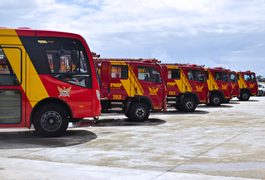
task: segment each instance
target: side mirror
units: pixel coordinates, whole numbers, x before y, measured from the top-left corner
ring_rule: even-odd
[[[61,49],[57,52],[57,54],[59,57],[65,55],[66,54],[66,50],[63,49],[61,45]]]

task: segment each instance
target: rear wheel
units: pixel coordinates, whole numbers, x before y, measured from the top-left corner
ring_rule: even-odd
[[[248,101],[250,97],[249,93],[245,91],[244,91],[242,92],[241,92],[240,96],[240,100],[243,101]]]
[[[33,124],[36,131],[39,135],[46,137],[54,137],[59,136],[65,132],[68,126],[69,122],[68,116],[67,113],[64,108],[57,104],[51,103],[50,104],[46,104],[40,107],[35,113],[33,117]]]
[[[213,106],[220,106],[221,102],[221,96],[220,96],[216,94],[215,94],[211,96],[210,100],[210,104]]]
[[[149,108],[143,103],[135,103],[135,105],[134,103],[130,109],[129,114],[129,116],[130,120],[138,122],[142,122],[148,119],[149,115]]]
[[[187,99],[186,97],[183,101],[182,106],[181,104],[181,109],[186,112],[193,112],[196,108],[196,103],[194,99],[189,97]]]

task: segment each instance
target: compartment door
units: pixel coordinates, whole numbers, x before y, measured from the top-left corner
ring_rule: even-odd
[[[25,87],[25,78],[23,78],[22,64],[23,62],[23,47],[13,47],[2,45],[0,47],[0,127],[26,127],[25,105],[26,101],[25,94],[25,89],[22,87]]]

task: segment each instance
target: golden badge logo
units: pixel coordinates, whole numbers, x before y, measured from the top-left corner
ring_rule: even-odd
[[[237,84],[233,84],[232,87],[232,89],[234,89],[236,85]]]
[[[229,85],[222,85],[222,89],[225,90],[227,90],[227,86]]]
[[[197,86],[196,84],[196,91],[198,92],[202,92],[203,86]]]
[[[254,87],[255,84],[249,84],[250,89],[251,88],[255,88]]]
[[[152,88],[149,87],[150,94],[148,95],[157,95],[157,92],[159,88],[156,88],[156,90],[153,86]]]
[[[61,88],[58,86],[57,86],[59,93],[59,97],[70,97],[69,93],[70,93],[71,89],[71,85],[69,88],[66,89],[63,85],[63,88]]]

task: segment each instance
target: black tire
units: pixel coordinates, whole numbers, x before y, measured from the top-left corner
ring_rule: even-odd
[[[129,118],[129,112],[123,114],[125,115],[125,116]]]
[[[228,100],[224,100],[223,103],[229,103],[230,101],[230,99],[226,99]]]
[[[240,93],[240,100],[243,101],[248,101],[250,97],[250,94],[248,92],[244,91]]]
[[[61,135],[65,132],[68,127],[69,122],[68,115],[64,108],[57,104],[51,103],[43,105],[39,108],[38,108],[33,117],[33,124],[36,131],[40,136],[49,137],[56,137]]]
[[[174,106],[176,110],[177,108],[178,111],[182,111],[182,109],[181,105],[176,105]]]
[[[181,105],[181,109],[186,112],[193,112],[196,108],[196,101],[192,98],[188,97],[184,99]]]
[[[215,94],[211,96],[210,100],[210,104],[213,106],[220,106],[220,105],[222,101],[221,96],[220,96],[216,94]]]
[[[129,119],[132,121],[138,122],[142,122],[148,119],[149,115],[149,110],[148,106],[143,103],[136,103],[132,105],[129,112]]]

